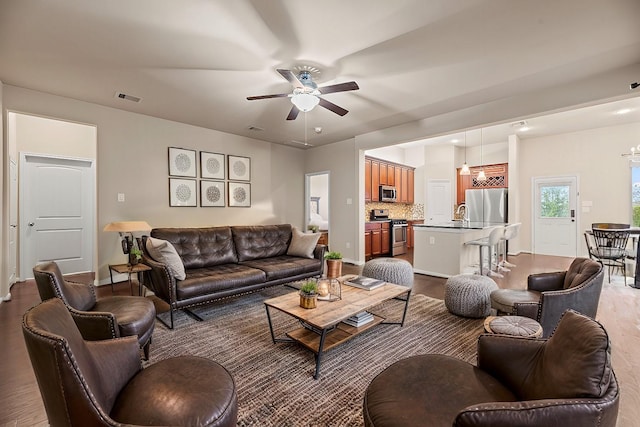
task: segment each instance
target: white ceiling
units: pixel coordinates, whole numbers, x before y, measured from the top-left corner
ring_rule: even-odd
[[[599,126],[599,120],[638,120],[640,88],[631,92],[629,84],[640,79],[640,1],[636,0],[325,0],[319,3],[296,0],[121,0],[99,1],[65,0],[1,0],[0,5],[0,80],[4,83],[281,144],[306,140],[315,147],[383,129],[406,129],[390,143],[411,141],[490,123],[506,126],[519,119],[527,119],[532,128],[529,135],[564,126]],[[315,80],[320,86],[356,80],[360,91],[327,94],[324,98],[350,111],[344,118],[320,107],[291,121],[284,120],[292,106],[287,98],[246,101],[247,96],[291,92],[292,86],[276,72],[277,68],[293,69],[297,67],[315,67],[320,71]],[[612,116],[606,107],[594,108],[589,116],[565,113],[551,121],[535,116],[613,101],[632,102],[636,112],[625,116]],[[115,98],[116,91],[142,98],[140,104]],[[318,126],[324,130],[319,135],[312,130]]]

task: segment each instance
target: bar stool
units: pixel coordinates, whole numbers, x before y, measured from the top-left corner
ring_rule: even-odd
[[[499,264],[499,271],[509,272],[509,268],[517,267],[516,265],[508,262],[507,257],[507,241],[517,237],[521,223],[516,223],[505,226],[503,238],[501,239],[502,249],[502,260]]]
[[[504,235],[505,227],[497,227],[490,232],[489,236],[484,238],[470,241],[463,243],[466,245],[477,245],[479,248],[479,261],[480,275],[484,275],[483,264],[483,248],[488,248],[489,255],[488,258],[488,266],[487,275],[497,277],[504,277],[502,274],[492,271],[493,259],[493,254],[497,246]],[[497,254],[496,256],[496,267],[497,265]]]

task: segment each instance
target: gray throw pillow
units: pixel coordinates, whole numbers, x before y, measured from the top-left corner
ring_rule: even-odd
[[[147,238],[146,247],[147,251],[152,258],[157,262],[165,264],[173,276],[174,277],[179,280],[184,280],[186,277],[185,269],[182,261],[174,247],[169,241],[149,237]]]
[[[287,255],[309,258],[313,258],[313,253],[318,241],[320,237],[320,233],[313,233],[307,234],[302,232],[295,227],[292,227],[292,238],[287,251]]]

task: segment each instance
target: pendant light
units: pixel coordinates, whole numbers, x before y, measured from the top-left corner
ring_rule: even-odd
[[[479,181],[483,182],[487,180],[483,167],[483,131],[481,127],[481,165],[482,169],[480,170],[476,179]]]
[[[466,160],[466,132],[465,130],[464,137],[464,144],[465,160],[463,165],[459,173],[461,176],[470,175],[470,170]]]

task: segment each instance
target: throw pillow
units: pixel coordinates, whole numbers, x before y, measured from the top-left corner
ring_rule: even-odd
[[[292,238],[287,251],[287,255],[309,258],[313,258],[313,253],[318,241],[320,237],[320,233],[312,233],[308,234],[301,232],[297,227],[292,227]]]
[[[147,237],[146,247],[147,251],[152,258],[156,261],[165,264],[173,276],[174,277],[179,280],[184,280],[186,277],[185,269],[182,261],[173,245],[168,241],[151,237]]]

